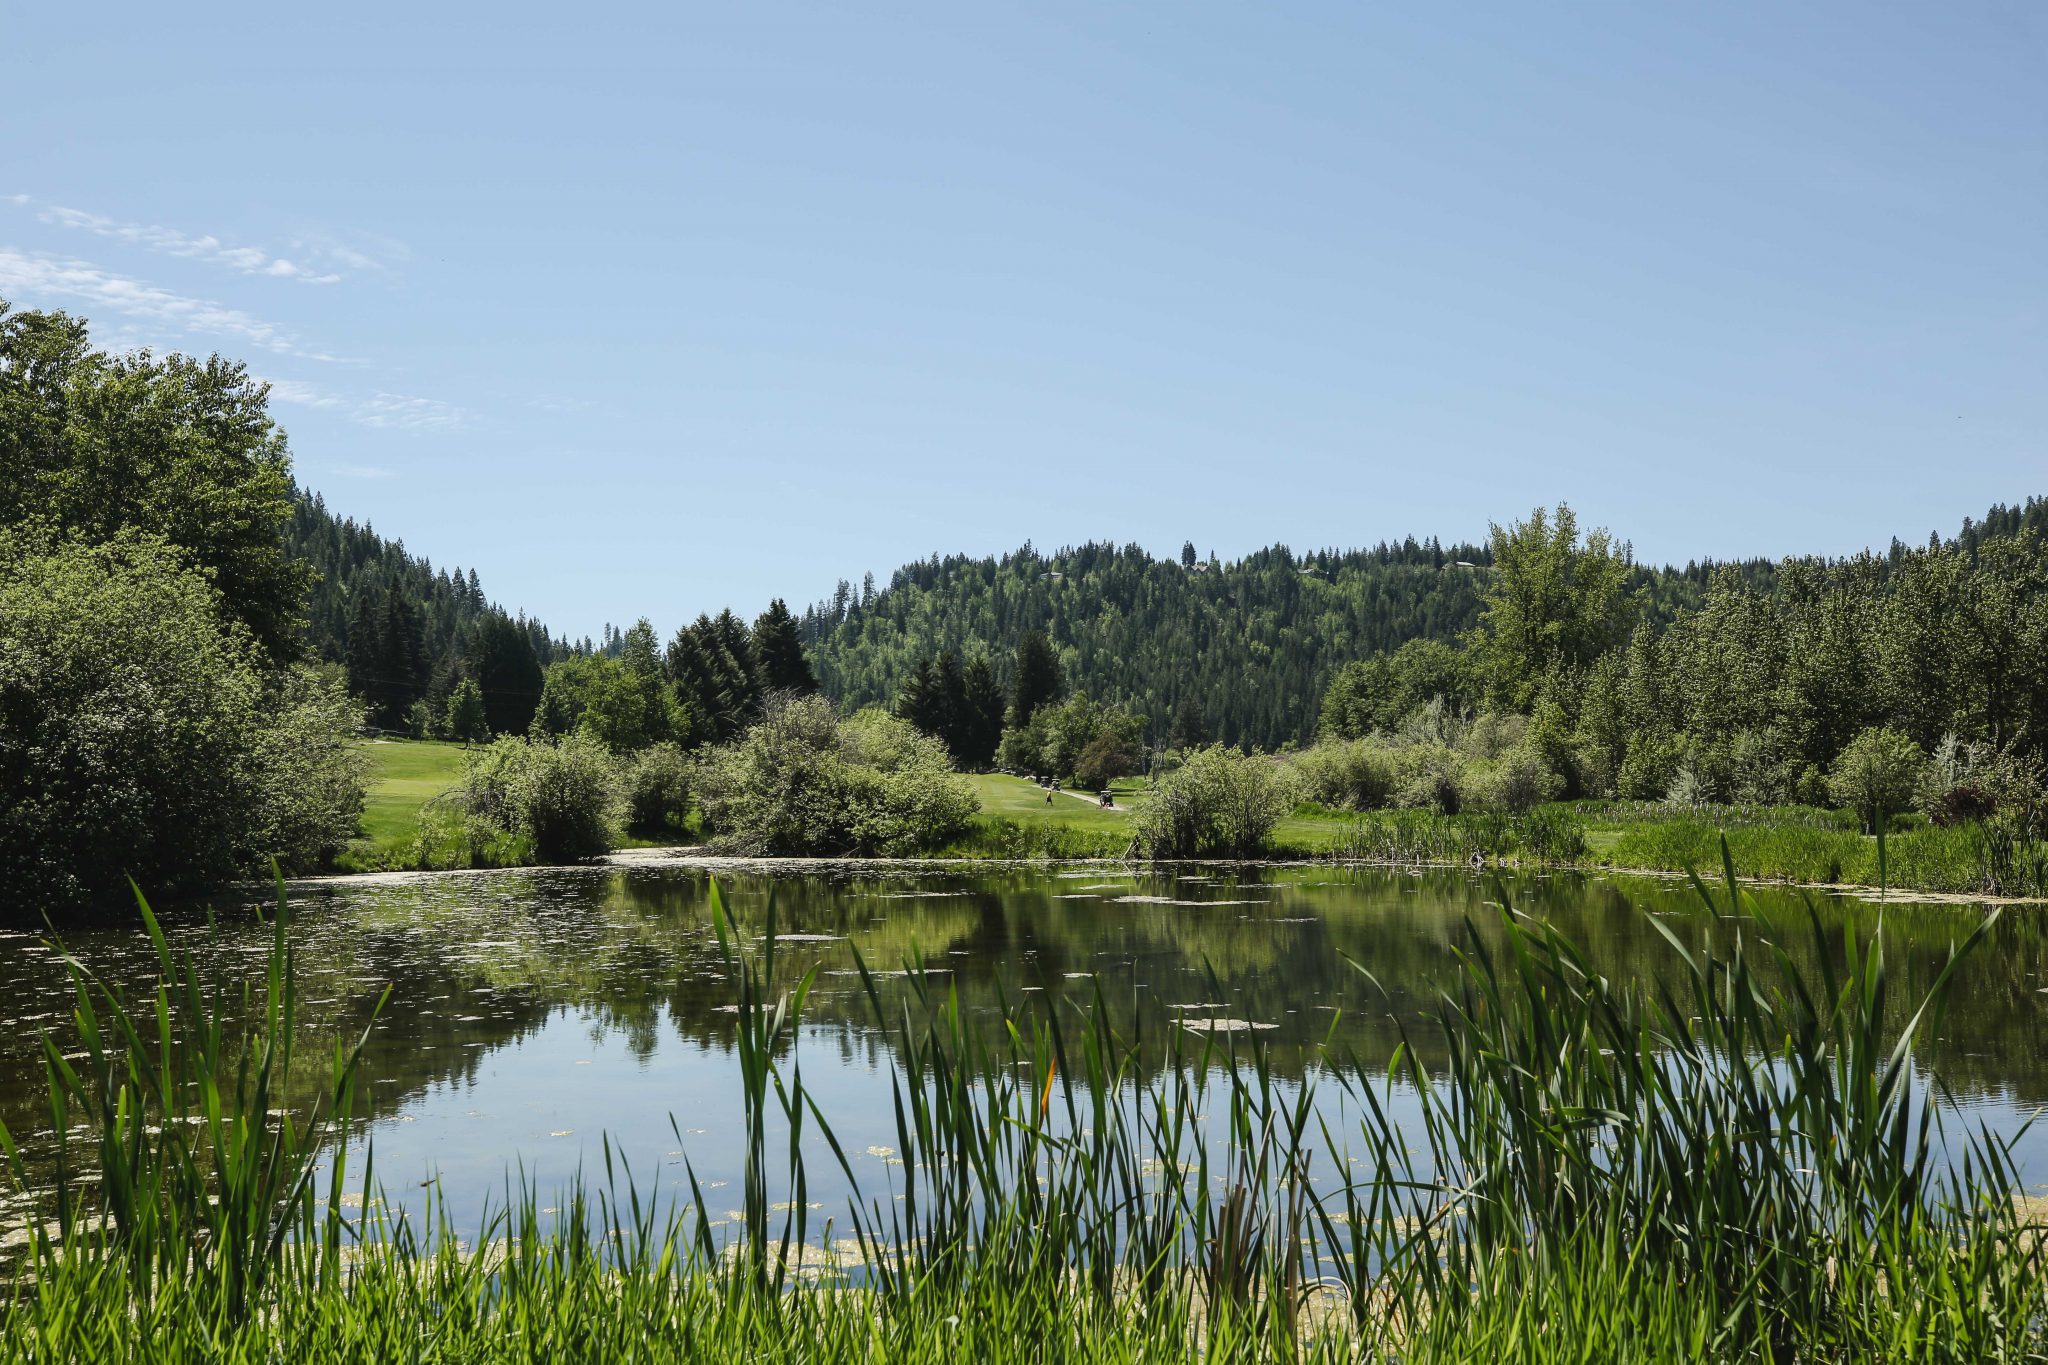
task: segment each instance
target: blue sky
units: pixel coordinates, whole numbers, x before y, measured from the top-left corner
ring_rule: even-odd
[[[105,343],[236,354],[272,381],[303,483],[439,562],[477,566],[491,595],[577,635],[645,613],[666,631],[700,610],[805,601],[914,557],[1106,538],[1171,551],[1360,544],[1411,533],[1459,539],[1561,498],[1657,560],[1856,548],[1935,529],[2048,486],[2048,17],[2033,2],[1896,4],[1710,5],[685,5],[13,6],[0,24],[0,297],[86,314]]]

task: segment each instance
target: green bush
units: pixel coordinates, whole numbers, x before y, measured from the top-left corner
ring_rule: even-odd
[[[1292,760],[1308,798],[1332,809],[1360,811],[1379,809],[1392,801],[1400,777],[1394,756],[1385,748],[1371,740],[1325,740],[1294,756]]]
[[[778,696],[767,702],[761,719],[732,743],[710,750],[699,763],[695,780],[699,808],[717,847],[747,855],[909,854],[944,842],[964,829],[979,806],[969,786],[951,771],[944,743],[897,718],[874,708],[841,722],[829,701],[817,696]]]
[[[225,615],[212,585],[162,540],[130,534],[93,547],[21,531],[0,531],[0,883],[9,899],[26,907],[62,907],[125,894],[127,877],[167,891],[196,891],[266,868],[272,855],[290,872],[316,867],[353,834],[362,804],[362,769],[348,742],[359,719],[328,673],[273,671],[248,630]]]
[[[1192,858],[1255,858],[1267,853],[1274,827],[1294,807],[1294,775],[1278,761],[1263,755],[1248,755],[1217,745],[1189,752],[1178,769],[1162,777],[1135,819],[1136,835],[1148,854],[1155,859]]]
[[[273,855],[281,868],[293,872],[328,868],[354,835],[363,809],[369,759],[356,738],[363,719],[362,706],[348,694],[345,675],[339,667],[296,665],[269,677],[261,706],[262,722],[254,729],[248,792],[251,802],[244,842],[254,860]]]
[[[1478,784],[1480,799],[1487,806],[1516,815],[1526,814],[1542,803],[1554,800],[1564,791],[1565,779],[1547,766],[1543,756],[1532,744],[1519,743],[1499,756]]]
[[[582,733],[573,733],[553,742],[508,735],[471,753],[455,797],[464,813],[473,864],[513,862],[568,863],[602,856],[615,846],[622,805],[618,772],[612,756],[598,740]],[[423,843],[429,816],[423,811]]]
[[[689,812],[691,763],[680,747],[672,743],[658,743],[620,760],[629,829],[639,835],[654,835],[681,827]]]
[[[1466,802],[1470,780],[1466,762],[1457,750],[1444,743],[1422,742],[1399,750],[1397,771],[1401,776],[1394,803],[1403,807],[1433,810],[1441,814],[1456,815]]]

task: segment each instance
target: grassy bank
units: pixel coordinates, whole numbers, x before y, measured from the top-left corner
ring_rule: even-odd
[[[160,1002],[128,1006],[80,972],[74,1055],[52,1040],[47,1075],[61,1159],[39,1179],[6,1150],[36,1231],[0,1303],[0,1357],[101,1360],[1300,1360],[1505,1361],[2029,1359],[2048,1347],[2048,1290],[2040,1230],[2023,1221],[2009,1149],[1991,1135],[1939,1130],[1934,1112],[1914,1104],[1913,1035],[1940,1030],[1948,972],[1938,975],[1902,1038],[1884,1027],[1896,987],[1880,949],[1850,943],[1846,970],[1806,972],[1759,934],[1716,961],[1685,949],[1673,977],[1651,989],[1612,984],[1554,931],[1500,910],[1513,952],[1491,961],[1472,938],[1463,979],[1419,1027],[1451,1043],[1442,1067],[1426,1073],[1410,1047],[1386,1074],[1334,1053],[1298,1088],[1277,1082],[1252,1034],[1178,1028],[1162,1039],[1120,1035],[1110,1004],[1006,1007],[1000,1029],[962,1018],[943,981],[908,963],[913,1001],[892,1013],[860,964],[897,1119],[896,1164],[863,1188],[855,1161],[834,1156],[853,1197],[814,1215],[804,1148],[775,1130],[830,1135],[829,1116],[804,1086],[801,1025],[812,980],[779,969],[772,909],[764,938],[740,942],[713,900],[733,1007],[744,1173],[708,1207],[686,1158],[679,1190],[644,1186],[610,1146],[587,1184],[544,1202],[528,1187],[478,1229],[388,1215],[371,1168],[313,1181],[318,1159],[352,1118],[354,1051],[312,1063],[325,1097],[314,1113],[280,1114],[298,994],[282,912],[267,977],[230,1009],[159,938]],[[1384,1104],[1391,1078],[1418,1111],[1397,1129]],[[1748,913],[1733,882],[1706,898],[1714,914]],[[1331,1126],[1317,1093],[1343,1092],[1350,1118]]]
[[[1132,812],[1142,800],[1146,784],[1136,779],[1120,781],[1113,788],[1116,809],[1101,810],[1092,794],[1061,790],[1052,792],[1025,779],[999,774],[973,774],[967,778],[981,807],[968,831],[934,851],[940,856],[1000,858],[1112,858],[1124,856],[1132,841]]]
[[[1878,839],[1860,831],[1852,814],[1804,807],[1673,809],[1636,803],[1588,803],[1544,805],[1522,816],[1487,811],[1445,816],[1430,812],[1315,813],[1284,824],[1280,833],[1288,851],[1390,862],[1458,862],[1476,855],[1558,865],[1676,872],[1717,863],[1723,836],[1746,876],[1818,885],[1886,886],[1946,894],[2048,896],[2048,844],[2014,840],[1982,825],[1935,828],[1918,819],[1901,819],[1885,841],[1882,867]],[[1307,824],[1322,836],[1314,842],[1302,841],[1293,832]]]
[[[437,741],[381,739],[363,742],[370,762],[361,837],[350,845],[337,862],[342,871],[370,871],[410,866],[417,850],[419,811],[428,801],[453,787],[461,777],[466,749],[464,745]]]
[[[1975,824],[1937,829],[1911,817],[1894,822],[1880,876],[1876,838],[1862,834],[1852,813],[1803,807],[1681,809],[1641,803],[1581,802],[1545,805],[1525,815],[1475,811],[1452,816],[1408,809],[1358,813],[1303,806],[1274,830],[1273,856],[1284,858],[1344,858],[1393,863],[1509,858],[1552,865],[1670,871],[1716,864],[1723,833],[1745,875],[1810,884],[1884,885],[1938,893],[2048,896],[2048,845],[2013,841]],[[1143,805],[1148,787],[1141,778],[1117,782],[1115,810],[1101,810],[1087,794],[1047,791],[1023,778],[980,773],[967,778],[982,808],[967,832],[929,851],[936,856],[995,858],[1118,858],[1130,851],[1133,812]],[[462,773],[464,747],[420,740],[370,742],[371,779],[361,838],[343,854],[341,869],[356,871],[418,866],[418,816],[424,804],[454,785]]]

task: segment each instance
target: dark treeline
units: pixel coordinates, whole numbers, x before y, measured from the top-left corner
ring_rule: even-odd
[[[1172,716],[1227,743],[1272,748],[1309,738],[1316,728],[1319,698],[1337,666],[1417,639],[1456,640],[1479,622],[1483,573],[1492,563],[1490,546],[1410,539],[1369,549],[1301,554],[1275,546],[1226,565],[1187,546],[1177,560],[1157,559],[1138,547],[1089,544],[1044,556],[1028,546],[1000,558],[935,557],[897,570],[886,588],[846,584],[804,613],[802,631],[823,689],[845,706],[895,702],[917,669],[951,650],[966,668],[978,657],[992,660],[1000,675],[1027,634],[1041,631],[1052,641],[1071,689],[1145,715],[1160,741]],[[1661,623],[1700,599],[1713,566],[1654,571],[1630,565],[1629,586],[1650,620]],[[1760,564],[1742,566],[1745,574],[1769,571]]]
[[[316,571],[305,609],[305,639],[312,654],[346,666],[350,690],[366,702],[371,725],[428,734],[444,725],[454,693],[465,680],[476,686],[491,731],[523,731],[540,700],[543,667],[579,648],[551,636],[541,621],[509,615],[486,598],[476,570],[439,568],[364,524],[331,514],[318,494],[298,494],[286,534],[290,556]]]

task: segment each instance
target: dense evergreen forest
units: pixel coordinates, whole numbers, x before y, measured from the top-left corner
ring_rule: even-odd
[[[1339,665],[1420,639],[1454,640],[1477,626],[1491,546],[1410,539],[1369,549],[1298,554],[1279,545],[1226,564],[1186,546],[1178,560],[1159,560],[1135,545],[1089,544],[1045,556],[1029,546],[999,558],[937,557],[899,569],[885,588],[841,582],[832,598],[812,606],[802,617],[802,635],[824,690],[847,707],[895,700],[922,661],[947,652],[1007,662],[1026,635],[1041,631],[1053,642],[1069,688],[1143,713],[1163,737],[1167,717],[1192,705],[1205,732],[1229,744],[1273,748],[1312,737],[1324,688]],[[1629,566],[1628,587],[1647,619],[1660,623],[1699,601],[1714,566],[1664,570]],[[1746,576],[1766,577],[1769,565],[1741,566]]]
[[[333,515],[317,493],[296,492],[286,534],[289,555],[316,573],[305,607],[306,648],[317,657],[346,666],[350,690],[366,701],[372,725],[387,729],[423,730],[412,715],[415,705],[437,720],[446,714],[452,695],[464,680],[475,682],[493,731],[524,731],[540,698],[545,665],[592,647],[552,637],[541,621],[507,613],[486,598],[476,569],[437,568],[426,558],[410,554],[402,540],[387,540],[367,524]]]

